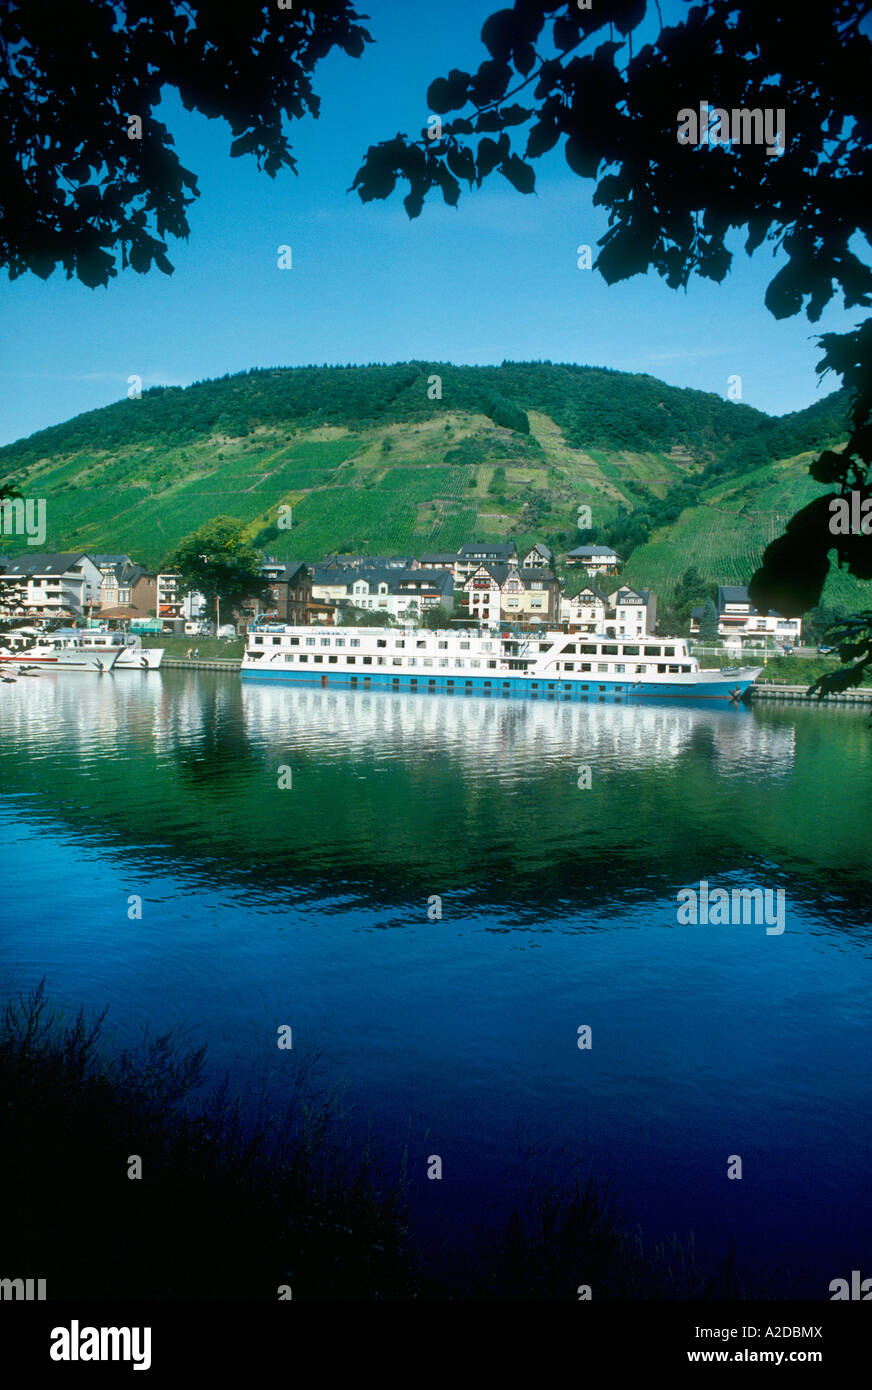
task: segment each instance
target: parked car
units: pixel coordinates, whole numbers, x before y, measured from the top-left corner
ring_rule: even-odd
[[[820,645],[817,650],[821,654],[825,655],[830,654],[835,650],[832,646],[826,645]]]
[[[784,654],[788,655],[793,654],[794,648],[786,644],[783,648]]]
[[[236,637],[236,629],[234,625],[230,624],[226,624],[219,627],[216,634],[218,638],[231,639]]]

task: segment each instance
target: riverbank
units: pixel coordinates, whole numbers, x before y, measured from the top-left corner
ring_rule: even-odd
[[[317,1062],[289,1049],[264,1080],[259,1105],[247,1106],[226,1084],[202,1096],[206,1047],[185,1046],[180,1032],[146,1037],[140,1050],[113,1051],[104,1035],[105,1013],[72,1016],[50,1003],[42,984],[8,1002],[0,1027],[0,1149],[6,1189],[16,1194],[4,1217],[4,1258],[7,1271],[38,1269],[51,1298],[452,1300],[529,1299],[578,1301],[580,1279],[589,1287],[587,1297],[698,1299],[774,1296],[761,1279],[741,1273],[732,1255],[705,1265],[690,1239],[646,1249],[640,1234],[624,1229],[605,1186],[564,1173],[559,1181],[532,1165],[520,1202],[503,1226],[446,1236],[436,1251],[426,1251],[410,1227],[407,1172],[387,1176],[370,1133],[357,1137],[340,1089],[325,1083]],[[800,1297],[799,1283],[776,1292]],[[57,1135],[63,1135],[62,1162],[58,1162]]]
[[[872,687],[865,686],[825,696],[821,700],[815,695],[809,695],[807,685],[790,685],[780,682],[758,680],[750,690],[752,701],[799,701],[814,705],[872,705]]]

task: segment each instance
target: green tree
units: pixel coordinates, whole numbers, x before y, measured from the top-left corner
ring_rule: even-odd
[[[428,607],[422,615],[419,627],[430,630],[443,630],[449,628],[451,624],[451,613],[441,604],[434,607]]]
[[[361,608],[346,600],[339,600],[337,604],[337,626],[389,627],[393,625],[392,616],[386,611],[372,611]]]
[[[787,257],[766,289],[765,305],[777,319],[802,312],[815,323],[838,289],[847,308],[872,305],[872,271],[853,248],[872,239],[872,212],[867,191],[872,171],[868,100],[872,45],[864,27],[872,10],[872,0],[838,0],[804,9],[800,23],[792,0],[700,0],[678,24],[664,25],[659,6],[643,0],[599,0],[589,9],[537,0],[518,0],[488,17],[480,34],[488,54],[473,73],[458,67],[429,84],[426,108],[445,118],[439,142],[400,135],[369,148],[352,184],[363,201],[390,196],[400,178],[408,184],[405,211],[415,218],[434,189],[452,206],[458,204],[462,184],[479,187],[497,172],[523,195],[535,191],[535,161],[559,145],[572,172],[597,181],[593,202],[608,210],[609,224],[593,264],[609,284],[654,269],[673,288],[685,288],[694,273],[720,283],[733,265],[727,237],[743,228],[749,256],[767,241]],[[826,450],[809,468],[813,478],[835,489],[802,509],[768,548],[749,588],[758,609],[798,615],[819,603],[831,552],[858,580],[872,579],[872,534],[834,531],[832,504],[852,492],[872,501],[872,318],[850,333],[822,335],[819,373],[837,372],[854,400],[844,450]],[[872,664],[872,615],[854,627],[839,651],[852,666],[815,684],[821,692],[856,684]],[[763,138],[763,107],[787,113],[779,147]],[[722,117],[735,112],[742,125],[739,140],[727,141]],[[641,24],[654,27],[641,44],[632,42]]]
[[[707,598],[704,604],[699,626],[700,638],[703,643],[710,643],[718,639],[718,617],[716,608],[711,598]]]
[[[179,163],[169,129],[152,114],[169,88],[177,93],[186,109],[226,121],[232,130],[231,156],[251,155],[271,178],[284,166],[296,171],[284,121],[319,115],[320,101],[311,84],[315,67],[336,47],[357,58],[372,39],[348,0],[299,0],[285,7],[260,0],[215,5],[211,0],[96,0],[70,5],[61,0],[5,0],[0,15],[0,256],[12,279],[30,271],[46,279],[59,263],[88,286],[104,285],[117,274],[116,259],[142,273],[154,263],[163,273],[172,274],[165,237],[188,238],[187,208],[199,195],[196,175]]]
[[[183,588],[203,592],[208,613],[217,612],[217,600],[230,604],[237,603],[247,595],[260,593],[266,583],[261,574],[261,562],[259,554],[245,537],[243,525],[231,517],[217,517],[183,539],[165,562],[166,570],[180,574]]]

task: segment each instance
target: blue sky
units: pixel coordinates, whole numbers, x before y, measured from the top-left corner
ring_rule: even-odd
[[[734,267],[722,285],[695,279],[686,293],[671,290],[653,274],[608,287],[596,272],[578,270],[575,248],[596,242],[606,228],[605,213],[591,204],[594,182],[573,176],[558,149],[537,162],[537,193],[524,198],[498,174],[450,209],[431,196],[421,217],[410,223],[402,207],[403,188],[385,203],[364,204],[347,190],[369,144],[425,125],[427,84],[453,66],[472,68],[486,56],[478,36],[498,0],[443,0],[438,6],[361,0],[375,42],[359,61],[334,53],[316,72],[315,86],[323,101],[321,118],[294,125],[291,138],[300,169],[271,180],[248,159],[229,159],[230,128],[185,112],[173,96],[158,113],[173,131],[182,162],[199,175],[201,198],[189,209],[190,240],[169,243],[175,275],[123,273],[105,289],[91,290],[56,273],[45,283],[30,276],[0,282],[0,443],[126,396],[128,376],[141,375],[144,385],[181,384],[259,366],[425,359],[472,363],[548,358],[650,373],[670,383],[726,395],[730,375],[741,375],[744,402],[774,414],[802,408],[836,387],[832,375],[819,385],[814,368],[821,355],[815,336],[855,325],[862,311],[844,312],[835,299],[816,325],[799,316],[778,322],[763,307],[764,289],[780,263],[765,246],[750,260],[736,237]],[[277,247],[292,246],[293,270],[278,270]]]

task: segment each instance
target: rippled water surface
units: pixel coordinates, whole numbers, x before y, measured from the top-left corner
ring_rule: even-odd
[[[676,1230],[720,1249],[732,1233],[739,1247],[805,1266],[826,1282],[872,1262],[869,1191],[870,917],[872,734],[862,713],[809,709],[638,707],[247,686],[224,674],[128,673],[103,679],[68,671],[0,687],[0,800],[4,871],[0,965],[6,990],[41,979],[63,1000],[109,1008],[122,1035],[183,1023],[208,1042],[212,1065],[242,1079],[274,1051],[277,1025],[292,1023],[295,1048],[319,1047],[392,1154],[407,1142],[413,1172],[440,1153],[444,1183],[423,1185],[418,1202],[469,1214],[498,1192],[516,1135],[557,1142],[611,1180],[629,1216],[657,1238]],[[768,935],[764,925],[677,925],[676,892],[705,880],[713,886],[784,890],[785,932]],[[726,1180],[730,1154],[742,1155],[743,1181]],[[592,1050],[576,1047],[581,1024],[593,1028]],[[142,920],[127,918],[130,894],[142,897]],[[291,768],[292,788],[279,790],[279,767]]]

